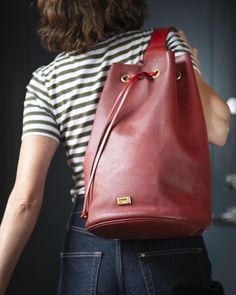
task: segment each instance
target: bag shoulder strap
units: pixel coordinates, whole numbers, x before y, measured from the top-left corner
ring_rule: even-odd
[[[167,28],[162,28],[154,29],[148,46],[144,54],[143,61],[145,61],[152,60],[156,58],[157,52],[164,52],[168,50],[166,43],[167,36],[170,31],[177,31],[175,27],[165,27]]]

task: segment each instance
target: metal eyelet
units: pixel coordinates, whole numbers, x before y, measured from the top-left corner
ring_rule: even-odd
[[[131,78],[131,76],[127,74],[121,76],[121,81],[124,83],[128,83]]]
[[[160,72],[157,68],[155,71],[154,69],[154,73],[156,73],[151,77],[154,79],[158,78],[160,74]]]
[[[176,74],[176,79],[177,81],[181,79],[182,77],[182,73],[179,71],[177,71]]]

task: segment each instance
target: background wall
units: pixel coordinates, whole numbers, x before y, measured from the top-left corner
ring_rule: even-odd
[[[1,122],[2,146],[0,174],[1,195],[0,202],[0,215],[2,216],[8,196],[14,183],[16,169],[20,143],[23,105],[26,85],[31,77],[32,71],[38,67],[51,61],[55,55],[49,53],[41,47],[35,32],[38,20],[38,15],[35,7],[30,0],[6,2],[8,14],[8,21],[1,25],[2,31],[2,72],[1,87],[2,95],[0,113]],[[209,0],[149,1],[150,13],[144,27],[155,26],[167,26],[172,25],[184,30],[191,44],[199,49],[203,76],[225,100],[236,93],[234,76],[236,76],[235,61],[235,42],[236,22],[234,14],[235,7],[234,0]],[[23,294],[28,295],[55,294],[56,290],[59,268],[59,254],[61,250],[68,216],[72,206],[69,194],[69,190],[72,183],[70,176],[70,169],[67,167],[62,149],[59,148],[51,165],[48,176],[43,207],[35,230],[20,259],[9,286],[7,295]],[[208,232],[204,235],[212,262],[214,277],[222,282],[226,291],[226,295],[235,295],[236,289],[235,275],[236,257],[235,253],[236,245],[236,225],[221,224],[223,225],[213,224]],[[230,136],[226,145],[221,148],[210,146],[212,163],[213,207],[213,212],[224,212],[228,207],[236,205],[236,193],[225,184],[225,175],[236,171],[236,140],[235,133],[236,125],[235,116],[232,116]]]

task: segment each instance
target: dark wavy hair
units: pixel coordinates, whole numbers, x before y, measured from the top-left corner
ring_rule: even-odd
[[[41,17],[38,33],[44,47],[45,47],[52,52],[65,52],[77,50],[81,50],[84,52],[91,46],[112,36],[126,31],[138,29],[142,27],[144,20],[147,15],[147,6],[145,0],[38,0],[37,4]]]

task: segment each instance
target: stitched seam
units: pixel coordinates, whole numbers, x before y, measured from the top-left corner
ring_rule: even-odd
[[[141,256],[138,256],[138,258],[140,266],[143,276],[144,281],[148,295],[152,295],[153,292],[151,291],[155,290],[153,279],[151,275],[149,267],[146,269],[148,269],[148,273],[149,277],[146,276],[144,271],[142,263],[142,259]],[[148,280],[150,277],[150,283],[149,285]],[[147,263],[147,262],[148,261],[144,262]],[[152,287],[151,285],[152,283]]]
[[[91,281],[90,288],[90,295],[93,295],[94,285],[93,287],[94,283],[94,279],[95,280],[94,276],[94,272],[95,262],[96,257],[94,256],[93,258],[91,270],[90,283]]]
[[[117,240],[115,241],[116,245],[116,255],[117,267],[117,271],[119,283],[120,288],[119,288],[122,295],[125,295],[125,291],[123,277],[122,265],[121,256],[121,251],[120,242],[121,244],[120,240]]]
[[[102,253],[103,252],[68,252],[64,253],[60,253],[61,258],[66,258],[81,257],[101,257]]]
[[[180,249],[176,249],[166,250],[154,251],[138,253],[139,257],[141,257],[144,253],[145,255],[145,257],[157,256],[162,255],[179,254],[189,254],[194,253],[198,254],[199,253],[203,253],[203,249],[201,248],[184,248]]]
[[[101,252],[101,255],[95,259],[98,259],[96,271],[96,273],[94,273],[94,281],[95,279],[94,284],[94,295],[96,294],[97,290],[97,288],[98,276],[101,264],[102,254]]]

